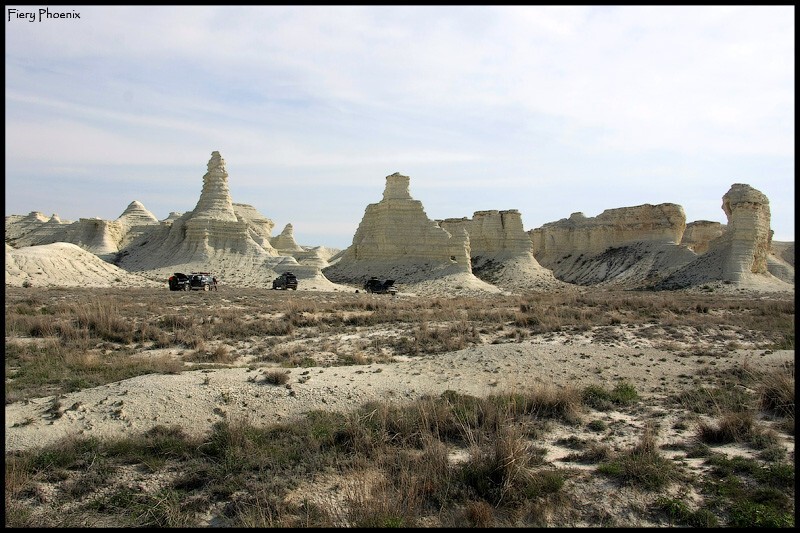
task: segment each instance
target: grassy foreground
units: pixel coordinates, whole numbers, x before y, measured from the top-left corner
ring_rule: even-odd
[[[651,414],[634,443],[619,449],[608,444],[616,430],[603,415],[643,416],[642,399],[633,386],[622,381],[614,387],[551,387],[479,398],[451,391],[404,405],[376,401],[347,414],[313,411],[300,422],[256,427],[235,419],[219,422],[207,436],[190,436],[182,428],[157,426],[145,434],[105,440],[71,438],[53,446],[5,455],[5,527],[486,527],[585,526],[794,527],[794,453],[784,444],[794,437],[794,366],[769,371],[742,366],[703,376],[704,388],[692,387],[669,396],[659,408],[680,410],[685,438],[658,445],[658,436],[671,429]],[[658,325],[663,349],[680,349],[691,335],[719,336],[715,350],[735,349],[745,341],[764,349],[794,349],[794,302],[665,293],[566,293],[483,299],[390,299],[351,294],[219,293],[167,293],[156,291],[6,289],[6,403],[53,395],[53,416],[59,415],[58,394],[149,373],[179,372],[199,366],[261,365],[271,367],[359,364],[405,356],[449,351],[481,343],[514,342],[553,332],[569,333],[633,324],[644,333]],[[546,459],[545,442],[557,432],[560,443],[574,451],[557,464]],[[346,334],[391,330],[381,342],[341,342]],[[170,349],[180,355],[138,359],[139,352]],[[282,373],[276,371],[272,385],[280,386]]]

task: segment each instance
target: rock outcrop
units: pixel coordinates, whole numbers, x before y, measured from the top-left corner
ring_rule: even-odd
[[[47,220],[39,213],[33,212],[23,219],[6,221],[6,229],[13,237],[6,240],[19,247],[43,245],[58,242],[65,242],[74,244],[106,260],[113,258],[117,252],[142,234],[150,231],[159,225],[159,220],[139,202],[134,200],[116,220],[112,221],[95,218],[82,218],[75,222],[63,221],[55,214]]]
[[[476,211],[471,219],[465,217],[457,219],[453,218],[439,221],[439,225],[452,234],[466,233],[468,237],[472,271],[477,277],[502,288],[516,290],[526,289],[530,290],[552,288],[563,284],[556,280],[551,271],[541,266],[532,254],[532,244],[529,236],[524,230],[520,212],[514,208],[509,210],[494,210]]]
[[[120,266],[132,271],[158,270],[163,268],[174,269],[182,265],[186,271],[189,265],[199,265],[195,270],[213,270],[212,264],[218,262],[229,253],[232,261],[235,256],[245,256],[258,263],[266,257],[279,256],[269,243],[269,232],[274,224],[249,205],[233,203],[228,186],[228,175],[224,161],[219,152],[214,151],[208,163],[200,197],[194,209],[159,225],[159,230],[140,237],[121,253],[117,260]]]
[[[387,177],[382,201],[369,204],[353,238],[352,245],[344,250],[336,263],[324,270],[325,275],[334,281],[359,283],[371,276],[394,279],[403,282],[417,281],[461,273],[472,278],[468,238],[463,230],[460,234],[452,234],[427,217],[421,202],[412,198],[409,192],[410,177],[395,173]]]
[[[686,218],[683,208],[679,205],[671,203],[654,205],[647,204],[606,210],[596,217],[588,218],[582,213],[573,213],[569,218],[546,224],[529,232],[533,247],[533,254],[544,267],[555,269],[557,261],[569,256],[582,254],[588,256],[599,254],[608,249],[641,242],[669,244],[680,244],[686,225]]]
[[[606,210],[596,217],[589,218],[581,213],[573,213],[569,219],[563,219],[529,231],[535,256],[541,265],[552,270],[555,277],[561,281],[581,285],[601,285],[622,288],[636,288],[656,282],[681,266],[694,260],[697,255],[685,246],[680,245],[686,226],[686,218],[682,206],[672,203],[654,205],[647,204]]]
[[[709,243],[713,240],[721,236],[725,230],[725,225],[718,222],[700,220],[688,223],[680,243],[697,254],[700,255],[708,251]]]
[[[472,257],[523,254],[532,252],[531,238],[524,231],[520,212],[514,209],[500,211],[496,210],[475,211],[471,220],[465,217],[460,219],[445,219],[439,222],[440,226],[454,235],[464,230],[468,233],[469,237],[470,252]]]
[[[232,202],[225,163],[219,152],[215,151],[208,162],[199,199],[194,209],[186,213],[173,212],[161,222],[138,201],[133,201],[115,221],[83,218],[76,222],[64,223],[55,214],[49,219],[37,211],[25,216],[6,216],[6,243],[22,247],[59,243],[72,243],[112,264],[155,281],[164,282],[175,271],[213,271],[221,281],[245,287],[271,287],[271,280],[284,270],[293,270],[302,282],[301,287],[335,290],[339,289],[322,275],[321,270],[330,255],[321,248],[308,252],[294,242],[291,225],[277,239],[285,249],[283,256],[270,245],[274,223],[250,205]],[[71,251],[63,248],[50,248],[54,253]]]
[[[746,184],[734,184],[723,197],[722,208],[728,219],[725,231],[718,237],[710,242],[706,253],[676,271],[655,286],[659,289],[674,289],[688,287],[718,281],[736,286],[755,286],[764,287],[771,284],[780,289],[785,282],[770,273],[768,267],[771,239],[769,202],[767,197],[759,191]]]
[[[270,240],[271,245],[283,255],[292,255],[296,252],[302,252],[303,248],[297,244],[294,237],[292,224],[288,223],[284,228],[280,234]]]
[[[146,234],[158,227],[160,223],[156,216],[152,213],[139,201],[132,201],[122,214],[117,218],[115,222],[119,229],[121,234],[119,241],[114,243],[115,247],[113,254],[124,248],[142,235]]]
[[[52,218],[61,222],[55,213],[50,218],[40,212],[32,211],[27,216],[17,215],[10,215],[5,218],[5,241],[15,246],[28,246],[28,244],[17,242],[23,237],[38,229]]]
[[[27,246],[19,249],[11,249],[7,244],[5,259],[5,284],[13,286],[51,287],[82,287],[86,286],[105,287],[137,287],[160,286],[158,282],[126,271],[101,259],[96,255],[72,243],[57,242],[44,245]]]
[[[767,256],[769,252],[771,237],[769,200],[763,193],[745,184],[734,184],[723,197],[722,208],[728,218],[727,228],[717,245],[729,248],[723,266],[723,281],[739,281],[744,273],[763,274],[767,272]]]
[[[14,246],[19,248],[29,246],[54,243],[62,239],[65,234],[67,226],[71,224],[66,224],[55,214],[48,218],[38,212],[31,212],[27,217],[16,219],[6,219],[6,241]]]
[[[144,274],[152,278],[166,280],[172,272],[212,271],[222,284],[232,284],[243,287],[271,287],[272,278],[287,270],[292,270],[301,282],[299,287],[334,290],[338,288],[322,275],[320,262],[309,261],[302,263],[288,253],[277,251],[271,244],[274,223],[249,204],[233,203],[228,186],[228,174],[221,153],[214,151],[209,160],[199,200],[193,210],[182,214],[174,213],[160,223],[158,229],[142,235],[118,254],[117,264],[129,271]],[[298,245],[293,252],[299,254],[304,251]]]
[[[506,290],[546,290],[563,288],[565,283],[620,288],[677,289],[707,284],[768,290],[794,290],[794,243],[772,242],[768,197],[746,184],[734,184],[723,197],[722,208],[728,219],[727,225],[703,220],[687,224],[682,206],[669,203],[610,209],[591,219],[580,213],[526,232],[516,209],[475,211],[472,218],[428,219],[421,202],[410,197],[410,177],[395,173],[387,177],[381,201],[368,205],[350,246],[344,250],[301,246],[295,240],[292,224],[287,224],[279,235],[272,237],[274,223],[249,204],[233,203],[228,185],[228,174],[223,157],[215,150],[208,161],[198,202],[192,212],[173,212],[161,222],[138,201],[132,201],[117,219],[82,218],[73,222],[35,212],[6,216],[6,279],[34,278],[42,274],[26,274],[21,265],[43,273],[37,262],[46,250],[63,256],[47,261],[50,269],[79,261],[72,247],[39,248],[17,255],[18,250],[59,243],[71,244],[125,270],[161,284],[175,271],[213,271],[221,282],[244,287],[270,287],[273,278],[289,269],[302,281],[300,286],[323,290],[348,290],[333,282],[360,285],[371,276],[398,281],[404,291],[443,295]]]

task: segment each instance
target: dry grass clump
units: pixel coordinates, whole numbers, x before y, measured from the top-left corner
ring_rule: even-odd
[[[729,412],[723,414],[717,423],[701,422],[698,426],[698,436],[701,441],[708,444],[724,444],[736,442],[749,442],[755,434],[756,426],[754,415],[752,412]]]
[[[794,367],[785,366],[784,368],[764,374],[760,380],[758,392],[760,401],[760,407],[767,412],[773,413],[779,416],[794,418],[795,410],[795,384]]]
[[[405,403],[371,402],[350,413],[315,411],[288,423],[257,426],[247,419],[225,419],[204,436],[190,436],[178,428],[156,427],[144,434],[106,440],[75,438],[48,447],[6,455],[6,527],[94,527],[111,525],[131,527],[199,527],[210,512],[219,527],[564,527],[564,516],[580,517],[586,510],[568,490],[576,472],[551,465],[541,444],[546,440],[545,421],[576,427],[585,406],[583,391],[569,388],[539,387],[526,392],[504,392],[483,398],[451,391]],[[698,446],[694,456],[704,457],[714,476],[709,479],[687,477],[679,463],[665,458],[658,449],[655,426],[647,425],[637,444],[618,452],[598,441],[573,438],[560,441],[583,453],[572,459],[596,467],[592,473],[659,496],[638,510],[642,519],[663,516],[663,524],[698,526],[733,525],[740,527],[793,525],[793,467],[776,458],[768,462],[726,458]],[[704,501],[689,503],[669,489],[677,482],[690,486]],[[160,481],[132,484],[119,473],[132,467]],[[284,369],[268,371],[263,379],[279,386],[288,376]],[[55,413],[65,410],[55,397],[52,407]]]
[[[171,350],[176,361],[238,364],[249,364],[245,351],[215,352],[220,344],[248,344],[254,361],[278,362],[285,366],[317,364],[357,364],[391,360],[392,356],[434,354],[490,343],[519,342],[539,335],[595,330],[596,341],[619,342],[623,340],[616,328],[621,325],[638,326],[637,334],[680,349],[680,344],[694,344],[700,334],[713,338],[721,352],[743,345],[739,339],[746,335],[754,347],[794,349],[794,300],[765,300],[678,293],[592,291],[539,293],[521,296],[384,298],[366,294],[286,293],[264,289],[210,293],[170,292],[164,289],[26,288],[6,287],[6,352],[15,352],[14,342],[34,340],[42,348],[50,340],[57,340],[62,357],[74,358],[70,353],[116,354],[116,364],[148,350]],[[12,397],[24,397],[25,384],[13,376],[33,359],[25,357],[10,360]],[[351,339],[357,335],[371,340],[353,351],[341,339]],[[79,368],[72,366],[73,385],[96,383],[94,379],[84,379]],[[130,373],[155,371],[131,362]],[[330,354],[319,356],[320,341],[331,346]],[[51,379],[56,393],[61,386]]]
[[[264,373],[263,382],[273,385],[284,385],[288,382],[290,378],[289,374],[285,371],[281,370],[271,370]]]
[[[183,360],[188,362],[203,363],[232,364],[238,360],[238,356],[227,345],[218,345],[210,350],[205,350],[205,343],[201,343],[199,349],[192,353],[183,356]]]

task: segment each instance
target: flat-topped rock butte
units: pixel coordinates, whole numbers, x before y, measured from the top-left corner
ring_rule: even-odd
[[[85,217],[73,222],[35,212],[6,216],[6,285],[58,284],[62,278],[79,278],[87,270],[106,273],[89,283],[109,286],[124,273],[133,284],[163,283],[175,271],[214,271],[224,285],[267,288],[275,276],[289,269],[297,275],[302,290],[352,290],[370,276],[394,279],[414,292],[446,291],[448,287],[469,292],[553,290],[572,284],[625,288],[683,289],[711,282],[771,291],[794,291],[794,243],[771,242],[769,199],[750,185],[735,183],[721,200],[728,224],[708,221],[687,222],[682,206],[672,203],[614,208],[590,218],[581,213],[525,231],[519,209],[487,209],[474,212],[472,217],[431,220],[421,203],[410,195],[410,178],[398,172],[386,176],[382,199],[367,206],[349,247],[342,250],[296,243],[293,223],[287,223],[279,235],[273,236],[274,222],[251,205],[232,201],[226,164],[218,150],[209,158],[196,207],[187,213],[172,212],[161,221],[140,202],[133,199],[115,221]],[[92,255],[87,256],[54,243],[69,243]],[[51,273],[51,269],[73,270],[71,277]],[[58,260],[43,260],[50,254],[62,255]],[[94,257],[103,263],[90,268]]]

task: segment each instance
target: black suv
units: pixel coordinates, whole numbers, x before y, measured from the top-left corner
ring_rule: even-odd
[[[209,272],[197,272],[190,275],[190,290],[194,289],[207,291],[216,289],[216,280]]]
[[[397,288],[394,284],[394,280],[387,280],[382,282],[376,277],[372,277],[364,284],[364,288],[367,293],[386,294],[394,295],[398,292]]]
[[[272,281],[272,289],[278,289],[289,290],[287,289],[297,290],[298,285],[298,281],[296,276],[291,272],[288,271],[281,274],[276,278]]]
[[[190,277],[183,273],[177,273],[177,272],[168,278],[169,288],[172,291],[186,291],[191,290]]]

